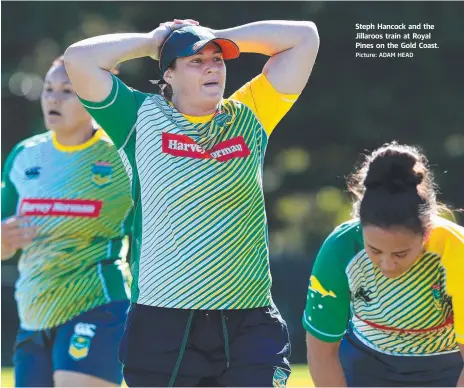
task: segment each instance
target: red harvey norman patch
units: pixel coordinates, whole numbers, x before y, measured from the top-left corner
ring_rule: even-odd
[[[48,199],[28,198],[24,198],[21,202],[19,210],[19,214],[27,216],[52,216],[85,217],[94,218],[99,217],[103,202],[96,200],[64,199]]]
[[[162,152],[175,156],[205,159],[215,159],[221,162],[224,162],[234,158],[243,158],[250,155],[250,151],[245,142],[242,136],[233,138],[220,143],[211,149],[207,151],[197,144],[196,144],[194,140],[185,135],[172,134],[163,132],[162,137]]]

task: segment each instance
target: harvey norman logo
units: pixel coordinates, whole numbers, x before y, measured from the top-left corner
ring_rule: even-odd
[[[94,218],[99,217],[102,206],[102,201],[92,200],[58,199],[48,199],[24,198],[21,202],[19,212],[21,215],[30,216],[52,216],[85,217]]]
[[[242,136],[233,138],[220,143],[211,149],[207,151],[200,146],[192,139],[185,135],[162,133],[162,152],[175,156],[203,159],[215,159],[221,162],[225,162],[231,159],[248,157],[247,156],[251,153],[245,142]]]

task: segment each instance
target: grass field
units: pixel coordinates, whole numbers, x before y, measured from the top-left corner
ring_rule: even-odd
[[[305,365],[296,365],[292,367],[293,370],[287,385],[289,387],[312,387],[314,386],[310,378],[308,370]],[[13,372],[12,368],[2,368],[1,375],[1,388],[14,387],[14,381]]]

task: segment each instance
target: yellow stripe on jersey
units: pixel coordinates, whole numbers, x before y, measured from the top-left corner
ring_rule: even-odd
[[[299,94],[285,94],[278,92],[268,80],[265,75],[261,73],[230,96],[229,100],[235,100],[242,103],[251,109],[261,123],[268,137],[280,121],[290,109],[299,97]]]
[[[56,137],[56,133],[52,130],[52,142],[55,148],[60,151],[65,152],[72,152],[84,150],[90,147],[99,141],[105,133],[104,133],[102,129],[98,129],[95,133],[90,139],[83,143],[78,145],[70,146],[59,143]]]
[[[442,218],[437,218],[434,222],[434,229],[426,246],[426,250],[436,253],[441,256],[442,264],[446,272],[446,288],[448,293],[452,298],[452,303],[454,315],[454,325],[457,343],[464,344],[464,228],[456,224]]]
[[[181,113],[183,117],[191,123],[194,124],[202,124],[207,123],[212,120],[214,116],[217,113],[213,113],[208,115],[200,116],[193,116],[182,113]],[[170,101],[169,100],[169,105],[173,108],[175,109],[174,104]]]
[[[190,122],[194,124],[199,124],[206,123],[212,120],[215,114],[215,113],[212,114],[204,116],[192,116],[184,114],[182,114],[184,118],[185,118]]]

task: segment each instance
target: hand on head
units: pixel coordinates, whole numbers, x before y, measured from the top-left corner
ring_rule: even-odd
[[[191,25],[195,26],[196,25],[200,25],[198,21],[191,19],[174,19],[173,21],[169,21],[160,23],[158,28],[153,31],[152,32],[155,43],[154,53],[151,57],[156,60],[159,60],[159,52],[164,42],[171,32],[178,29]]]
[[[199,22],[195,20],[191,19],[175,19],[171,22],[163,22],[158,25],[162,26],[166,26],[172,29],[172,30],[180,28],[187,25],[199,25]]]

